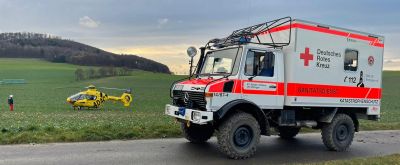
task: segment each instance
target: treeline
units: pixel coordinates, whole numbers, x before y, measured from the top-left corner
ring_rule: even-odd
[[[75,80],[78,81],[89,79],[101,78],[105,77],[120,76],[126,76],[130,75],[131,72],[130,72],[129,68],[124,67],[124,68],[105,67],[102,67],[97,69],[93,68],[84,69],[80,68],[76,69],[75,74]]]
[[[29,33],[0,33],[0,57],[17,58],[42,58],[51,62],[66,63],[88,66],[126,67],[132,69],[138,69],[148,71],[166,73],[170,73],[169,68],[165,65],[158,62],[134,55],[119,55],[112,53],[87,45],[73,41],[64,39],[60,37],[45,34]]]
[[[20,32],[18,33],[0,33],[0,39],[3,40],[23,39],[61,39],[61,37],[48,34],[35,33],[27,32]]]

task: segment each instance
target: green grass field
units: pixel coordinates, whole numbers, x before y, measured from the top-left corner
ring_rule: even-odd
[[[178,125],[170,118],[163,114],[165,104],[170,102],[169,93],[169,87],[172,82],[182,77],[155,73],[139,71],[133,71],[132,76],[118,77],[113,77],[76,82],[74,78],[74,71],[78,66],[66,64],[49,63],[45,61],[30,59],[0,59],[0,79],[26,79],[27,84],[4,85],[0,85],[0,143],[5,144],[16,143],[71,141],[123,139],[170,137],[179,136],[180,132]],[[71,95],[78,92],[90,84],[106,87],[125,88],[132,88],[134,97],[133,107],[125,108],[119,103],[108,102],[101,110],[94,110],[74,111],[69,104],[66,103],[66,98]],[[9,94],[14,94],[15,112],[9,112],[7,102],[7,98]],[[122,91],[104,90],[108,95],[120,95]]]
[[[132,76],[112,77],[75,82],[74,71],[78,66],[48,62],[34,59],[12,59],[0,58],[0,79],[25,79],[28,84],[0,85],[0,144],[30,143],[103,140],[120,139],[154,138],[173,137],[182,136],[178,124],[171,118],[163,115],[165,104],[170,103],[169,92],[170,83],[183,77],[140,71],[133,71]],[[126,108],[118,103],[108,103],[100,110],[92,110],[74,111],[66,101],[67,97],[78,92],[90,84],[98,86],[122,88],[133,88],[134,102],[132,107]],[[362,129],[366,130],[377,129],[400,129],[400,102],[396,100],[400,97],[400,91],[398,83],[400,79],[400,72],[385,72],[382,108],[382,120],[378,122],[362,122]],[[9,94],[14,94],[15,106],[15,112],[8,112],[7,98]],[[120,91],[105,90],[108,95],[121,95]]]
[[[378,157],[360,158],[353,159],[347,160],[339,160],[316,163],[316,165],[396,165],[400,164],[400,154],[395,154],[391,155]]]

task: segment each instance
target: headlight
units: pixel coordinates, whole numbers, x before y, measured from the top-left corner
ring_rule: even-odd
[[[194,122],[200,122],[201,118],[202,117],[200,112],[193,111],[192,114],[192,118]]]
[[[170,108],[170,106],[168,104],[165,109],[165,114],[169,115],[170,113],[169,114]]]

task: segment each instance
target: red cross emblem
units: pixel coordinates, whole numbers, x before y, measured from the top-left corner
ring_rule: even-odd
[[[307,46],[305,49],[305,53],[300,53],[300,59],[303,59],[304,61],[304,66],[309,66],[309,61],[312,60],[313,60],[313,54],[311,54],[309,53],[309,49]]]

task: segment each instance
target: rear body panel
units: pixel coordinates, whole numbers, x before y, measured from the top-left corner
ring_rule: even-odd
[[[384,38],[376,35],[325,25],[310,22],[301,20],[295,20],[292,24],[291,44],[283,48],[285,68],[285,106],[304,106],[327,107],[361,107],[368,108],[368,114],[379,114],[381,96]],[[358,52],[357,67],[355,70],[345,70],[344,65],[345,55],[347,50],[353,50]],[[271,30],[275,37],[287,37],[289,26],[284,24],[279,30]]]

